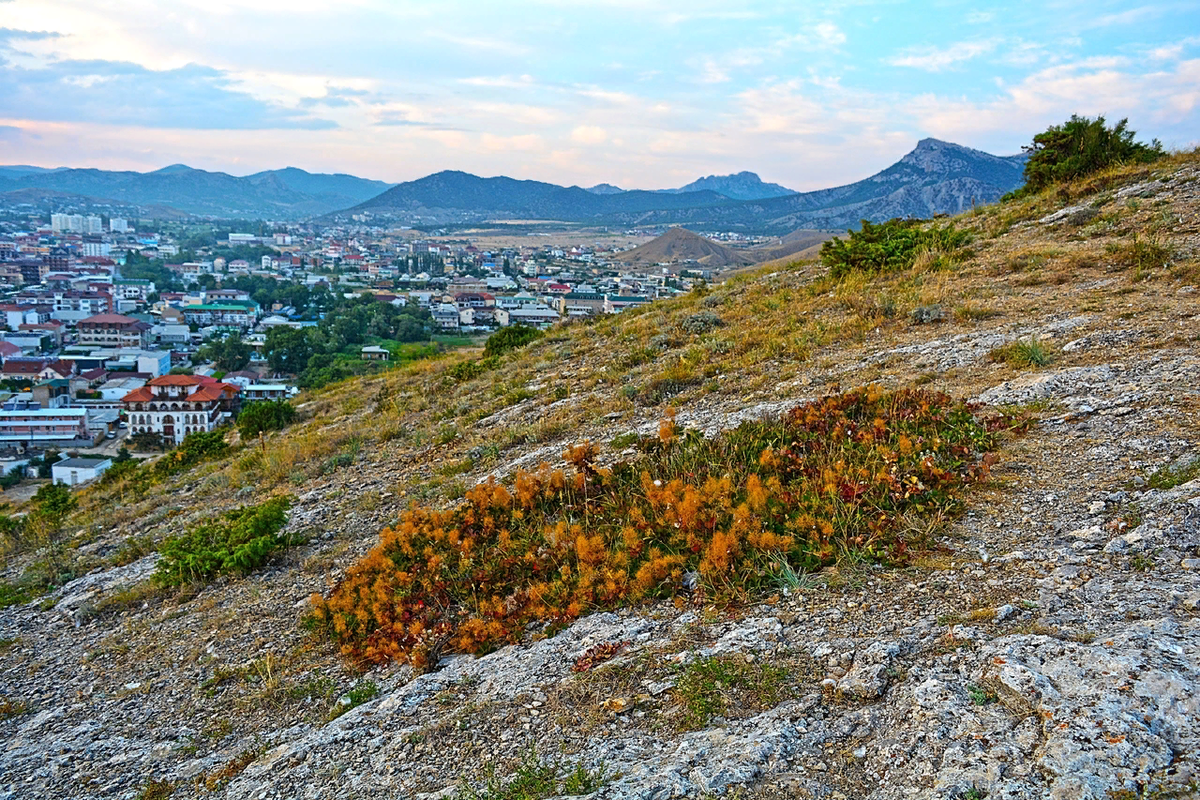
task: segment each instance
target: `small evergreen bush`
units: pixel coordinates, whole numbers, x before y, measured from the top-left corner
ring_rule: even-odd
[[[224,438],[224,434],[220,429],[209,432],[195,432],[187,435],[181,443],[155,463],[154,470],[160,475],[170,475],[187,469],[196,464],[225,454],[230,449]]]
[[[296,409],[286,400],[280,400],[252,402],[246,405],[239,414],[237,422],[240,433],[243,439],[248,439],[256,436],[262,432],[282,429],[294,422],[296,415]]]
[[[1023,150],[1031,155],[1024,169],[1025,185],[1001,199],[1011,199],[1035,193],[1049,186],[1083,177],[1117,164],[1153,162],[1165,155],[1161,143],[1155,139],[1149,144],[1135,141],[1136,132],[1128,129],[1128,119],[1122,119],[1115,126],[1107,127],[1103,115],[1093,119],[1073,115],[1064,124],[1051,126],[1046,130],[1034,136],[1032,145],[1023,146]]]
[[[514,325],[500,330],[490,336],[485,344],[484,357],[497,356],[526,345],[541,338],[544,334],[538,329],[523,325]]]
[[[259,505],[248,506],[227,512],[212,522],[197,526],[181,536],[166,538],[160,549],[161,559],[158,565],[157,578],[164,585],[179,585],[190,581],[209,580],[220,574],[245,575],[263,565],[276,550],[297,542],[292,537],[279,535],[287,520],[286,511],[290,504],[290,498],[273,498]]]
[[[936,263],[941,267],[950,263],[950,254],[964,246],[969,240],[969,232],[955,229],[952,224],[926,227],[925,221],[894,219],[878,225],[862,219],[860,231],[848,231],[849,237],[830,239],[823,244],[820,253],[821,262],[829,269],[830,277],[839,279],[855,271],[872,272],[891,272],[912,267],[919,254],[937,253]]]

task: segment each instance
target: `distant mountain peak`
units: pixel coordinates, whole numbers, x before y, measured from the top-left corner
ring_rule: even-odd
[[[195,171],[194,169],[187,165],[180,163],[176,163],[147,174],[177,174]]]
[[[601,183],[587,188],[584,190],[591,193],[601,195],[618,194],[626,191],[610,183]]]
[[[679,188],[665,191],[676,193],[682,193],[709,190],[735,200],[759,200],[794,194],[794,191],[777,184],[763,182],[755,172],[742,171],[737,173],[726,175],[708,175]]]
[[[938,173],[958,170],[973,164],[984,163],[999,165],[1007,163],[1011,167],[1019,167],[1019,161],[1015,161],[1010,157],[997,156],[958,144],[927,137],[920,140],[912,150],[901,158],[898,164],[913,166],[928,172]]]

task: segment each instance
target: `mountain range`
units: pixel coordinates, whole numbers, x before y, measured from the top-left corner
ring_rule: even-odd
[[[665,227],[674,225],[780,236],[800,228],[832,230],[855,226],[863,219],[881,221],[896,217],[930,217],[939,213],[957,213],[975,204],[990,203],[1022,184],[1025,155],[1002,157],[928,137],[890,167],[866,179],[840,187],[747,200],[735,200],[715,190],[735,191],[734,187],[774,187],[761,182],[753,173],[704,178],[676,191],[625,191],[606,183],[587,189],[500,177],[482,178],[462,172],[442,172],[414,181],[398,184],[379,196],[325,219],[341,221],[352,215],[422,225],[522,219],[555,220],[626,227]]]
[[[715,207],[677,210],[658,210],[643,214],[620,214],[606,220],[611,224],[646,226],[678,225],[775,234],[781,234],[801,228],[838,229],[855,226],[863,219],[877,222],[898,217],[928,218],[940,213],[958,213],[976,204],[990,203],[1022,184],[1026,154],[1002,157],[928,137],[892,166],[864,180],[834,188]]]
[[[129,207],[161,210],[164,206],[190,215],[294,221],[315,218],[323,222],[344,222],[356,219],[423,226],[510,220],[547,220],[625,227],[666,227],[674,225],[780,236],[797,228],[833,230],[857,225],[862,218],[877,221],[898,217],[922,217],[961,211],[975,203],[989,203],[1022,184],[1025,155],[1002,157],[935,139],[924,139],[897,163],[868,178],[844,186],[801,193],[762,180],[753,172],[704,177],[673,190],[625,190],[607,183],[585,188],[498,176],[485,178],[459,171],[445,171],[395,185],[344,174],[316,174],[292,167],[240,177],[176,164],[148,173],[0,165],[0,198],[13,202],[37,189],[44,200],[52,192]]]
[[[29,189],[40,189],[106,200],[128,206],[168,206],[190,215],[235,218],[298,220],[345,208],[377,195],[389,188],[392,184],[343,174],[316,174],[292,167],[237,177],[221,172],[211,172],[176,164],[152,172],[112,171],[93,169],[47,169],[24,166],[0,167],[0,193]]]

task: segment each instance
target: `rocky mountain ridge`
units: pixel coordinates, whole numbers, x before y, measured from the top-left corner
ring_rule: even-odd
[[[0,194],[30,189],[48,190],[95,199],[105,199],[132,206],[165,206],[186,214],[227,218],[298,220],[346,207],[375,195],[388,188],[389,184],[342,174],[316,174],[292,167],[261,172],[242,177],[196,169],[179,163],[151,172],[117,171],[61,168],[52,170],[24,167],[0,167]]]
[[[990,203],[1022,184],[1024,156],[1000,157],[934,139],[924,139],[897,163],[875,175],[847,186],[796,194],[771,184],[764,184],[752,173],[704,178],[675,192],[625,191],[612,187],[597,191],[501,177],[483,178],[459,172],[444,172],[399,185],[344,212],[329,215],[330,221],[356,214],[412,222],[457,223],[498,219],[560,220],[593,224],[651,227],[680,226],[782,236],[800,227],[834,230],[857,226],[862,218],[877,222],[897,217],[926,218],[939,213],[958,213],[976,204]],[[744,196],[754,195],[754,199],[731,199],[721,192]]]
[[[1196,793],[1200,643],[1200,327],[1200,165],[1193,154],[955,219],[975,235],[969,260],[953,269],[830,282],[815,263],[738,278],[698,295],[556,332],[478,377],[454,380],[445,361],[304,396],[298,426],[140,495],[135,491],[82,494],[77,549],[96,568],[47,598],[0,610],[1,798],[129,798],[153,789],[173,798],[449,798],[536,762],[587,773],[590,797],[1052,798],[1187,797]],[[932,388],[990,405],[1023,407],[1035,424],[999,449],[989,485],[966,497],[963,515],[912,531],[912,557],[887,567],[850,558],[730,607],[685,591],[673,602],[586,616],[558,631],[530,631],[523,641],[479,658],[449,653],[426,675],[398,665],[361,672],[302,626],[310,592],[326,592],[410,503],[452,503],[467,484],[560,460],[564,448],[586,439],[601,445],[607,459],[636,458],[629,435],[654,434],[671,404],[678,423],[709,435],[863,383]],[[259,572],[165,595],[137,591],[155,566],[149,543],[268,493],[295,494],[288,529],[310,537]],[[1014,368],[1002,360],[1009,345],[1039,342],[1054,360],[1041,368]],[[1137,261],[1148,236],[1168,254]],[[723,677],[695,682],[703,666],[720,665]],[[692,384],[680,365],[705,358]]]

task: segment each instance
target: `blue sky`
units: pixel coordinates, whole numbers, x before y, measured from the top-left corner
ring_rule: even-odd
[[[857,180],[887,166],[928,135],[1000,154],[1015,153],[1034,133],[1075,113],[1129,118],[1138,133],[1177,148],[1197,144],[1200,128],[1200,4],[1049,0],[1040,3],[730,2],[655,0],[512,0],[508,2],[339,0],[0,0],[0,162],[147,170],[177,162],[239,174],[288,165],[400,182],[445,168],[585,185],[602,182],[647,189],[679,185],[701,175],[746,170],[801,191]]]

